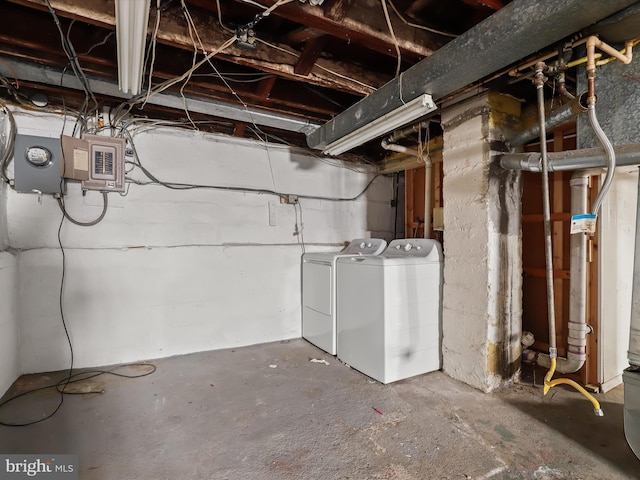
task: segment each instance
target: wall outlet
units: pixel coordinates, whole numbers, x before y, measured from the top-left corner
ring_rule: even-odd
[[[289,194],[290,195],[281,195],[280,198],[280,203],[283,204],[297,204],[298,202],[298,196]]]

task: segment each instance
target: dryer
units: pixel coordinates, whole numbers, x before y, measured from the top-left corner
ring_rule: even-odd
[[[347,247],[339,252],[323,252],[307,253],[302,256],[302,337],[332,355],[336,355],[336,325],[337,321],[336,308],[337,293],[336,288],[336,263],[339,258],[363,257],[378,255],[383,252],[387,244],[385,240],[373,238],[352,240]]]
[[[442,254],[441,246],[436,240],[422,239],[402,239],[393,241],[381,256],[339,258],[337,264],[338,314],[337,355],[339,359],[363,373],[385,384],[441,368]]]

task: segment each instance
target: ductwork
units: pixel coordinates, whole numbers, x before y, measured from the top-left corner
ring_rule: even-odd
[[[319,125],[298,117],[290,116],[250,107],[209,100],[187,97],[185,101],[181,96],[165,93],[152,95],[146,103],[181,110],[186,108],[190,111],[241,122],[274,128],[282,130],[307,134],[317,129]],[[71,75],[62,75],[62,71],[56,69],[14,60],[6,57],[0,64],[0,74],[13,79],[15,75],[20,80],[44,84],[60,86],[76,90],[83,89],[78,79]],[[107,80],[90,77],[89,82],[91,88],[94,93],[122,99],[128,99],[132,96],[123,94],[119,89],[117,84]]]
[[[587,95],[587,91],[583,94],[549,113],[545,125],[547,131],[551,130],[558,126],[568,122],[573,119],[579,114],[587,111],[587,105],[586,101]],[[509,143],[511,147],[517,147],[523,145],[531,140],[540,137],[540,125],[536,124],[513,137]]]
[[[476,26],[455,39],[319,128],[307,135],[307,143],[311,148],[320,149],[425,93],[429,94],[437,101],[547,46],[552,44],[634,4],[638,0],[613,0],[605,2],[597,0],[514,0]]]

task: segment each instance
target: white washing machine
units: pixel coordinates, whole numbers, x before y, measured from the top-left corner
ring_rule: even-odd
[[[387,245],[386,241],[382,239],[370,238],[366,239],[355,239],[344,249],[339,252],[327,252],[307,253],[302,256],[302,333],[303,337],[318,347],[333,355],[337,354],[336,343],[336,261],[341,258],[373,256],[382,253]]]
[[[393,241],[381,256],[342,258],[338,260],[338,315],[337,354],[339,359],[363,373],[384,384],[441,369],[442,249],[438,241],[426,239],[401,239]]]

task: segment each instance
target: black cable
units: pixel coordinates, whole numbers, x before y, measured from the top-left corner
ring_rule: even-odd
[[[127,178],[128,182],[143,186],[153,184],[157,184],[167,188],[176,190],[207,189],[242,192],[247,193],[267,194],[282,197],[287,197],[290,195],[294,195],[300,198],[340,202],[353,201],[357,200],[365,194],[379,175],[375,174],[362,191],[353,197],[330,197],[306,195],[293,193],[293,194],[278,192],[268,189],[262,189],[246,187],[237,187],[214,185],[192,184],[161,181],[142,165],[134,142],[130,132],[126,128],[122,130],[129,140],[135,161],[133,164],[140,169],[152,182],[144,182],[137,180]]]
[[[64,383],[62,390],[58,390],[60,394],[60,399],[53,411],[42,418],[24,423],[14,424],[0,421],[0,425],[7,426],[27,426],[42,422],[54,416],[59,410],[64,402],[64,390],[71,380],[74,361],[74,353],[72,344],[64,316],[63,301],[63,296],[66,267],[66,257],[61,238],[61,231],[65,217],[62,215],[59,225],[57,236],[58,242],[62,255],[62,269],[59,296],[59,309],[63,326],[69,347],[71,360],[66,380],[59,382],[56,386]],[[0,404],[0,408],[12,401],[35,391],[37,391],[52,387],[48,386],[28,391],[10,398]],[[61,178],[61,183],[64,181]]]
[[[16,129],[16,125],[15,120],[12,113],[6,105],[0,100],[0,111],[4,112],[8,116],[10,134],[9,132],[9,138],[6,145],[7,149],[4,153],[0,162],[0,173],[4,181],[9,184],[10,180],[7,175],[6,171],[8,167],[9,161],[13,152],[13,148],[15,139]]]
[[[62,194],[57,198],[58,204],[65,218],[74,224],[80,226],[86,227],[93,226],[99,223],[105,217],[108,207],[108,199],[107,192],[102,192],[103,198],[103,209],[100,215],[95,220],[87,222],[82,222],[77,220],[70,216],[66,210]]]
[[[119,377],[132,379],[144,377],[152,374],[158,369],[154,364],[146,363],[134,363],[117,366],[114,370],[108,370],[94,369],[76,373],[54,384],[36,388],[23,392],[7,399],[0,404],[0,410],[8,404],[18,399],[37,392],[49,389],[54,388],[61,394],[61,401],[53,412],[41,419],[24,423],[9,423],[0,420],[0,426],[17,427],[27,426],[42,422],[52,417],[59,409],[63,401],[64,395],[78,395],[90,393],[104,393],[104,391],[78,392],[66,392],[65,389],[70,384],[77,383],[103,375],[111,375]],[[149,371],[141,374],[131,375],[116,372],[117,369],[132,367],[137,366],[152,367]]]

